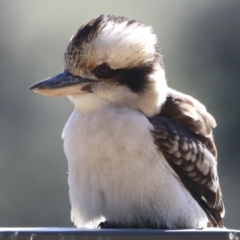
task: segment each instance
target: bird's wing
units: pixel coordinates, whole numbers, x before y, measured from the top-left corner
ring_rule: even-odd
[[[224,214],[224,208],[220,186],[217,172],[216,149],[212,135],[212,128],[216,126],[214,118],[206,111],[205,107],[196,100],[188,96],[169,89],[168,96],[165,104],[162,109],[160,114],[150,118],[149,119],[154,128],[152,132],[155,140],[155,143],[166,159],[170,168],[175,172],[177,177],[184,185],[208,215],[210,222],[210,226],[217,227],[223,227],[222,218]]]

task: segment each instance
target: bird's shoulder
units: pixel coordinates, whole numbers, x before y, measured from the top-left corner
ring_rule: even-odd
[[[206,212],[210,220],[211,226],[223,226],[222,221],[222,217],[224,214],[224,208],[220,186],[217,171],[217,152],[212,133],[212,130],[216,125],[214,118],[209,114],[204,106],[194,98],[176,91],[169,88],[168,91],[167,98],[159,114],[148,119],[153,126],[152,134],[156,145],[163,154],[170,167],[175,171],[180,180]]]

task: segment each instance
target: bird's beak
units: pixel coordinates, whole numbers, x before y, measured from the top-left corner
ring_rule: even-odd
[[[46,79],[35,84],[28,89],[33,91],[42,95],[49,96],[62,96],[79,94],[85,92],[89,92],[90,87],[89,86],[90,84],[94,82],[98,82],[98,80],[89,79],[71,75],[69,72],[65,71],[64,72],[55,76]]]

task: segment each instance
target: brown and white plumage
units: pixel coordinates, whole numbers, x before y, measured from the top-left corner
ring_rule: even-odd
[[[60,96],[67,95],[74,104],[75,108],[66,125],[63,132],[64,150],[68,160],[69,174],[70,200],[72,208],[71,215],[76,226],[80,227],[91,221],[105,218],[106,222],[99,225],[103,227],[178,228],[223,227],[224,206],[217,171],[217,153],[212,134],[212,130],[216,125],[214,118],[207,112],[204,106],[192,97],[178,92],[167,87],[161,54],[158,49],[156,37],[151,28],[143,25],[142,23],[113,15],[102,15],[81,27],[71,39],[64,57],[64,72],[34,85],[31,89],[41,94],[51,96]]]
[[[208,113],[203,105],[191,97],[168,88],[168,95],[165,103],[162,108],[161,113],[149,119],[154,127],[153,133],[156,144],[163,153],[167,161],[180,179],[180,180],[206,212],[209,218],[209,226],[216,227],[223,227],[222,218],[225,212],[216,166],[217,164],[217,152],[212,133],[212,128],[216,126],[214,118]]]

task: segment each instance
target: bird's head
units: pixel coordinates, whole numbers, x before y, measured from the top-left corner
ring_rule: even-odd
[[[165,78],[165,74],[162,61],[162,57],[157,46],[157,39],[151,28],[146,26],[139,22],[134,20],[129,20],[124,17],[120,17],[113,15],[102,15],[81,27],[71,39],[64,56],[64,72],[60,74],[42,81],[32,86],[30,89],[40,94],[48,96],[68,96],[73,102],[77,110],[84,112],[90,112],[108,105],[114,105],[132,108],[142,112],[149,117],[159,112],[161,106],[166,98],[167,87]]]

